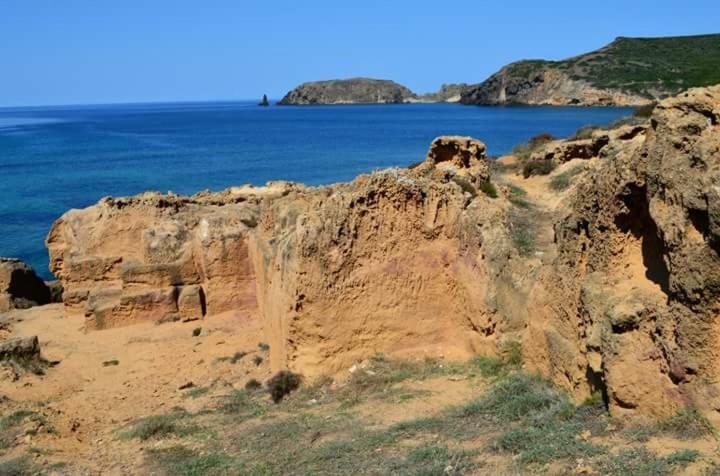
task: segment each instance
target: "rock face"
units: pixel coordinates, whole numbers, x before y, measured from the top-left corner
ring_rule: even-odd
[[[483,82],[466,89],[460,101],[465,104],[520,104],[637,106],[662,99],[692,87],[713,85],[720,82],[720,35],[701,35],[699,36],[655,38],[620,38],[601,49],[561,61],[529,60],[510,64]]]
[[[457,84],[443,84],[439,91],[422,95],[418,97],[417,102],[439,103],[443,102],[454,103],[460,102],[462,96],[471,86],[465,83],[459,83]]]
[[[392,81],[364,78],[355,78],[342,80],[332,80],[304,83],[291,91],[277,104],[282,105],[344,104],[362,104],[403,103],[415,97],[414,93],[406,87]]]
[[[47,239],[52,272],[62,281],[64,288],[63,299],[67,315],[81,314],[85,316],[87,329],[106,328],[144,320],[162,321],[187,317],[199,317],[232,309],[251,310],[256,307],[254,273],[249,254],[247,233],[256,226],[259,218],[259,204],[263,199],[288,193],[292,186],[285,183],[276,183],[263,188],[241,187],[218,193],[203,192],[190,198],[149,193],[126,199],[103,199],[96,206],[83,210],[71,210],[54,224]]]
[[[544,62],[522,62],[509,65],[493,75],[482,83],[466,89],[459,102],[466,104],[495,105],[508,104],[547,105],[566,106],[573,105],[592,106],[637,106],[651,103],[652,99],[641,95],[612,89],[595,87],[589,81],[577,79],[563,71],[556,69]]]
[[[32,268],[19,260],[8,258],[0,258],[0,312],[5,312],[17,308],[25,308],[37,305],[48,304],[51,300],[50,291],[45,283],[35,273]]]
[[[593,391],[603,391],[613,414],[620,416],[639,414],[668,415],[681,406],[692,405],[714,414],[720,407],[720,368],[717,361],[719,328],[720,276],[720,196],[717,185],[720,181],[720,87],[694,90],[663,102],[656,109],[644,139],[611,156],[581,184],[571,204],[573,210],[555,226],[558,257],[543,271],[528,303],[529,328],[525,342],[525,353],[531,366],[543,372],[581,398]]]
[[[105,199],[89,209],[69,211],[53,227],[47,239],[53,272],[63,281],[66,315],[84,314],[87,329],[107,328],[145,320],[159,321],[243,309],[262,318],[272,354],[273,367],[296,369],[309,376],[350,365],[356,360],[381,352],[419,351],[433,355],[462,357],[494,351],[497,330],[505,328],[495,302],[498,288],[504,285],[507,257],[513,250],[505,229],[496,225],[504,220],[504,202],[479,194],[475,185],[490,178],[484,144],[474,139],[445,137],[433,142],[426,162],[412,170],[394,169],[360,177],[351,183],[317,188],[289,185],[183,197],[148,194],[126,199]]]

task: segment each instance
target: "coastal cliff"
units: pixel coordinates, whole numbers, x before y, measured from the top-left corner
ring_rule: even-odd
[[[555,192],[543,187],[530,209],[505,182],[523,186],[522,178],[491,174],[484,143],[470,138],[442,137],[433,142],[424,162],[409,169],[392,169],[358,177],[353,182],[320,187],[281,183],[183,197],[155,194],[104,200],[91,208],[71,211],[55,223],[47,239],[53,270],[63,283],[66,315],[83,315],[88,330],[141,322],[210,317],[229,310],[243,310],[246,319],[259,321],[270,344],[271,365],[312,376],[335,372],[376,353],[429,356],[461,359],[474,354],[496,355],[507,342],[522,340],[527,367],[549,377],[579,401],[601,391],[613,415],[668,415],[689,404],[709,413],[718,406],[716,317],[720,286],[717,226],[720,199],[714,186],[720,161],[720,87],[697,89],[660,103],[648,122],[593,133],[591,138],[549,142],[528,160],[549,162],[558,169],[548,178],[531,176],[527,185],[557,178],[581,163],[571,187]],[[530,234],[542,242],[534,254],[527,247]]]
[[[601,49],[562,61],[532,60],[520,61],[506,66],[486,80],[466,90],[460,101],[464,104],[495,105],[500,104],[615,106],[638,106],[662,99],[692,87],[705,86],[720,83],[720,35],[702,35],[698,36],[658,38],[619,38]]]

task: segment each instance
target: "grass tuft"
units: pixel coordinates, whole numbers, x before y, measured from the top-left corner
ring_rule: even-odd
[[[176,410],[167,414],[147,416],[136,421],[133,425],[131,429],[123,434],[124,437],[130,439],[137,438],[142,440],[146,440],[171,436],[186,436],[193,433],[198,429],[196,426],[185,421],[189,415],[183,410]]]
[[[565,190],[570,187],[574,178],[578,175],[582,174],[585,170],[585,166],[576,166],[551,178],[549,183],[549,187],[553,190],[557,191],[561,191]]]

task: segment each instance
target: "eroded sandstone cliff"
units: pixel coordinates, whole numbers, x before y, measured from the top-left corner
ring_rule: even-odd
[[[504,340],[523,340],[526,366],[551,378],[580,400],[599,390],[614,414],[666,414],[690,404],[713,414],[720,409],[717,318],[720,287],[720,175],[720,87],[695,90],[660,103],[648,124],[595,132],[587,139],[549,142],[530,160],[546,160],[561,165],[582,159],[592,164],[570,190],[553,195],[552,204],[519,205],[513,191],[491,175],[483,143],[467,137],[442,137],[433,142],[425,162],[410,169],[392,169],[358,177],[354,182],[314,188],[284,183],[182,197],[154,194],[122,199],[105,199],[89,209],[70,211],[55,224],[48,238],[52,269],[64,283],[66,314],[84,314],[89,329],[153,320],[208,316],[228,310],[244,310],[248,319],[260,319],[270,344],[272,367],[293,369],[310,377],[343,369],[378,352],[455,359],[479,353],[493,354]],[[518,214],[539,222],[531,232],[541,236],[554,227],[554,241],[535,254],[524,254],[517,244]]]
[[[555,225],[558,256],[542,273],[530,298],[526,354],[530,363],[581,398],[596,390],[604,391],[613,413],[627,415],[638,413],[664,415],[689,404],[708,410],[720,410],[720,381],[717,362],[720,283],[718,245],[720,158],[720,87],[694,90],[660,103],[641,142],[629,140],[629,145],[606,157],[603,163],[582,182],[570,203],[572,211]]]

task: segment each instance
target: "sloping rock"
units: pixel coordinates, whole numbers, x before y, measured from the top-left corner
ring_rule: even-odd
[[[26,308],[37,305],[41,305],[50,303],[51,299],[50,291],[44,281],[37,276],[31,267],[19,260],[10,258],[0,258],[0,312],[4,312],[18,308]]]
[[[720,87],[694,90],[663,102],[655,109],[647,136],[640,145],[611,156],[580,185],[572,202],[572,212],[555,226],[558,256],[543,272],[531,296],[529,307],[529,330],[525,340],[528,363],[567,388],[579,399],[599,390],[606,395],[612,414],[626,416],[638,414],[669,415],[681,406],[694,405],[708,411],[720,410],[720,367],[718,363],[720,280],[720,219],[720,196],[716,188],[720,180]]]

